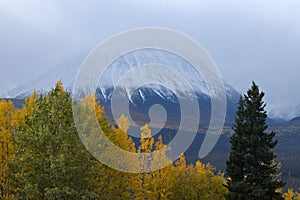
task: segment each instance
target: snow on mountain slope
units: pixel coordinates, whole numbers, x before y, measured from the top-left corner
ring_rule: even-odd
[[[100,84],[103,89],[113,86],[114,87],[119,79],[127,72],[133,69],[138,66],[141,66],[147,64],[153,64],[157,63],[161,65],[169,66],[176,70],[179,74],[183,75],[190,84],[195,92],[199,94],[204,94],[210,97],[210,90],[209,92],[205,82],[201,76],[188,61],[177,55],[162,50],[152,49],[144,49],[142,50],[134,51],[129,53],[122,56],[112,63],[108,69],[104,74],[102,79],[100,80]],[[156,80],[163,85],[171,85],[178,90],[173,92],[178,94],[189,95],[184,92],[189,90],[187,88],[183,88],[183,84],[182,84],[177,80],[171,77],[173,75],[170,74],[159,72],[153,75],[156,77],[149,77],[149,73],[142,71],[137,71],[133,81],[140,82],[143,81],[137,81],[137,79],[143,80],[146,77],[151,80]],[[234,88],[225,82],[224,83],[225,89],[228,96],[235,98],[238,94]],[[153,90],[158,91],[162,91],[162,88],[157,86],[158,87],[153,87]]]
[[[277,108],[274,108],[269,111],[269,117],[274,118],[279,118],[287,120],[291,120],[293,118],[300,116],[300,103],[299,105],[293,106],[289,106]]]
[[[124,55],[115,60],[108,68],[100,80],[99,83],[100,89],[104,95],[107,88],[115,88],[117,81],[121,78],[123,74],[136,67],[142,65],[156,63],[172,67],[187,79],[196,93],[209,96],[210,94],[205,82],[191,65],[191,64],[181,57],[171,53],[155,49],[144,49],[142,50],[134,51]],[[62,80],[66,89],[71,92],[76,75],[81,63],[83,62],[84,56],[79,56],[71,60],[66,62],[55,68],[49,70],[38,79],[34,81],[11,90],[1,96],[9,98],[23,98],[28,95],[34,90],[45,92],[50,90],[58,80]],[[162,83],[166,82],[175,86],[179,90],[175,93],[185,94],[185,88],[182,88],[181,84],[171,79],[169,74],[157,73],[155,80],[159,80]],[[223,83],[228,97],[236,98],[240,95],[234,88],[225,82]],[[170,95],[162,93],[165,92],[169,92],[159,87],[159,85],[154,85],[152,89],[160,95],[167,97]],[[135,78],[143,79],[147,74],[139,73]],[[126,88],[124,88],[125,92]]]
[[[58,80],[62,80],[64,84],[64,87],[69,91],[71,91],[73,86],[74,80],[78,69],[79,69],[80,65],[84,58],[82,55],[81,57],[77,57],[71,60],[69,60],[54,68],[52,68],[48,70],[41,76],[37,79],[33,81],[27,83],[16,88],[14,88],[10,90],[4,94],[0,95],[6,98],[23,98],[29,95],[35,90],[39,92],[46,92],[50,91]]]

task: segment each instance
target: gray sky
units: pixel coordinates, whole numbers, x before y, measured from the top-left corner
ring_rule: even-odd
[[[280,1],[272,0],[254,0],[250,1],[230,0],[213,1],[209,0],[124,0],[120,1],[112,0],[106,1],[102,0],[47,0],[43,1],[37,0],[0,0],[0,91],[4,91],[39,77],[43,72],[73,57],[91,49],[97,44],[110,36],[129,29],[150,26],[171,28],[189,35],[201,44],[206,49],[217,65],[224,79],[240,92],[245,92],[250,85],[252,80],[256,81],[266,93],[266,99],[271,107],[292,106],[300,103],[300,1],[284,0]]]

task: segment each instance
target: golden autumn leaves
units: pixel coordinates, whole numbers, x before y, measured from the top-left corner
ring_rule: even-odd
[[[139,173],[128,173],[110,168],[98,161],[88,153],[77,134],[72,116],[71,101],[70,95],[63,89],[62,82],[58,82],[55,88],[46,95],[39,95],[35,92],[27,98],[22,109],[16,110],[11,101],[0,100],[0,184],[1,199],[8,199],[20,198],[29,199],[155,199],[223,199],[228,190],[223,186],[226,182],[222,174],[215,174],[212,165],[204,164],[199,161],[192,165],[187,164],[183,153],[175,163],[161,169],[157,164],[168,161],[169,147],[163,143],[163,137],[159,136],[157,140],[152,137],[151,132],[147,124],[140,129],[142,136],[137,146],[128,133],[130,124],[127,118],[123,115],[117,120],[117,126],[111,126],[104,114],[104,108],[97,103],[94,95],[88,95],[79,102],[81,111],[86,120],[81,125],[83,129],[89,130],[87,135],[84,135],[86,144],[92,148],[98,148],[104,143],[97,143],[97,138],[99,134],[94,127],[89,124],[89,118],[92,111],[106,136],[112,143],[125,151],[136,153],[141,153],[138,161],[139,169],[148,168],[160,169],[147,174],[144,169]],[[130,158],[124,157],[116,161],[120,169],[130,167]],[[297,195],[290,190],[283,196],[287,199],[295,199]],[[147,152],[154,152],[152,157],[147,156]],[[153,162],[152,158],[158,160],[161,162]]]

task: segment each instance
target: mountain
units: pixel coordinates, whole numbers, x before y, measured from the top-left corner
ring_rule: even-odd
[[[285,121],[281,123],[274,124],[273,126],[270,126],[270,129],[275,131],[276,132],[281,135],[298,134],[299,136],[300,130],[300,116],[287,121]]]
[[[293,126],[300,126],[300,116],[298,117],[296,117],[290,120],[287,124]]]
[[[163,105],[167,113],[167,125],[172,127],[172,124],[176,124],[180,118],[180,106],[177,97],[179,96],[188,101],[191,94],[189,89],[185,88],[181,82],[173,78],[172,74],[162,73],[150,74],[142,71],[138,72],[131,80],[142,80],[146,78],[152,80],[156,80],[161,84],[149,84],[145,86],[139,87],[131,94],[127,93],[131,88],[126,87],[118,88],[117,82],[121,79],[126,72],[133,70],[139,66],[156,63],[169,66],[174,69],[188,81],[198,100],[201,116],[201,122],[203,126],[208,124],[210,119],[211,95],[203,79],[188,61],[177,55],[162,50],[152,49],[144,49],[131,52],[120,57],[111,63],[99,81],[99,86],[96,91],[99,101],[105,106],[107,114],[112,118],[111,103],[112,92],[117,89],[120,93],[116,94],[120,102],[128,98],[132,114],[137,121],[139,119],[144,122],[149,122],[149,109],[152,105],[157,104]],[[72,91],[74,81],[81,64],[84,61],[85,54],[63,63],[59,66],[49,70],[39,78],[34,81],[13,89],[2,95],[2,97],[20,99],[26,97],[35,90],[43,92],[48,92],[58,80],[62,80],[66,89]],[[239,93],[231,86],[224,81],[224,87],[227,99],[227,108],[226,123],[231,124],[234,119]],[[173,92],[163,85],[171,85],[176,88]],[[191,113],[191,117],[193,117],[194,108],[189,108]]]
[[[293,106],[288,106],[275,108],[270,110],[269,112],[269,116],[273,118],[280,118],[284,119],[288,121],[296,117],[300,116],[300,104]]]
[[[294,130],[292,129],[298,130],[299,133],[300,131],[300,116],[298,117],[296,117],[288,121],[280,126],[280,127],[285,128],[289,130]]]
[[[281,125],[287,122],[287,120],[277,117],[273,117],[275,118],[267,118],[267,123],[269,127],[276,127]]]
[[[139,50],[122,56],[112,63],[100,81],[101,89],[104,90],[113,86],[117,80],[119,80],[124,73],[138,66],[153,63],[157,63],[170,66],[174,68],[186,78],[188,79],[191,85],[195,90],[198,93],[209,95],[208,89],[204,81],[193,68],[189,62],[178,56],[162,50],[154,50],[148,49],[146,50]],[[84,55],[78,56],[63,63],[55,68],[48,70],[38,79],[10,90],[0,96],[7,98],[22,98],[31,93],[34,89],[40,91],[48,92],[58,80],[62,80],[66,89],[71,90],[73,86],[74,80],[81,64],[87,54]],[[234,88],[225,82],[224,83],[224,87],[228,96],[235,98],[239,94]],[[161,83],[172,79],[166,79],[167,74],[161,74]],[[139,74],[136,78],[144,79],[145,74]],[[179,84],[177,88],[183,92],[185,88],[181,88]],[[173,82],[171,84],[175,85],[179,83]]]
[[[210,105],[211,107],[210,95],[204,81],[191,68],[189,63],[171,54],[159,51],[148,52],[140,51],[123,56],[112,63],[108,70],[104,73],[104,77],[99,80],[99,86],[95,91],[99,101],[105,107],[105,111],[112,123],[114,123],[111,106],[112,94],[114,90],[120,91],[116,95],[118,98],[118,102],[124,102],[126,98],[129,99],[130,114],[134,122],[140,124],[154,120],[149,118],[150,107],[156,104],[162,105],[166,112],[166,116],[156,116],[160,119],[166,117],[166,122],[160,133],[153,136],[157,138],[160,134],[164,135],[164,142],[167,143],[176,135],[176,130],[180,121],[180,105],[176,96],[187,96],[186,89],[179,86],[181,84],[171,79],[168,84],[172,84],[179,89],[173,92],[161,85],[149,84],[142,87],[138,87],[129,97],[128,88],[120,88],[115,84],[125,72],[139,65],[150,63],[161,63],[172,66],[187,78],[191,84],[196,94],[198,101],[201,114],[200,117],[200,133],[204,133],[208,125],[210,118]],[[300,140],[300,116],[287,121],[274,115],[274,118],[268,119],[268,123],[277,133],[276,138],[279,142],[275,150],[277,156],[277,161],[283,163],[282,172],[283,179],[288,182],[288,186],[296,188],[300,187],[299,164],[300,148],[299,144]],[[32,93],[34,89],[45,92],[49,91],[60,78],[64,82],[64,86],[68,91],[72,91],[73,84],[78,70],[84,58],[84,55],[67,61],[59,66],[49,70],[37,80],[11,90],[7,93],[2,95],[2,97],[16,97],[10,100],[19,108],[24,101],[24,97]],[[226,161],[228,157],[230,149],[229,139],[232,131],[230,127],[225,127],[225,134],[221,135],[215,147],[202,161],[212,163],[219,170],[224,171]],[[227,109],[225,125],[230,126],[234,121],[235,113],[239,97],[239,93],[231,86],[224,81],[227,99]],[[192,144],[185,154],[188,163],[194,163],[198,159],[198,153],[205,136],[204,134],[197,134]],[[169,79],[168,75],[160,73],[159,77],[154,77],[163,83]],[[139,73],[136,78],[143,79],[150,74]],[[189,108],[190,117],[193,118],[193,107]],[[117,105],[117,107],[122,113],[126,108]],[[139,140],[137,137],[132,138],[137,144]],[[157,131],[152,129],[154,133]]]
[[[48,70],[37,79],[12,89],[2,94],[1,95],[0,97],[5,98],[23,99],[27,96],[31,94],[35,89],[39,92],[46,92],[50,91],[58,80],[62,80],[64,84],[64,87],[69,91],[71,91],[73,84],[75,78],[80,65],[84,59],[85,55],[80,55],[66,61],[54,68]]]

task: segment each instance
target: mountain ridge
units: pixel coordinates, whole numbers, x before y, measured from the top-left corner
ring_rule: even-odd
[[[141,51],[135,51],[124,55],[113,62],[103,74],[102,79],[99,80],[99,86],[95,92],[96,92],[99,101],[108,108],[110,108],[111,95],[113,90],[117,88],[117,82],[122,76],[127,71],[131,70],[139,66],[151,63],[159,63],[165,65],[171,66],[175,69],[187,79],[189,80],[199,102],[200,110],[205,111],[206,118],[209,120],[210,114],[207,108],[211,106],[209,102],[210,94],[204,81],[200,75],[196,73],[191,64],[182,58],[164,51],[158,50],[143,50]],[[72,91],[75,78],[80,67],[84,59],[86,54],[82,54],[63,63],[59,66],[48,70],[40,77],[38,79],[11,90],[9,90],[6,94],[2,94],[3,98],[22,99],[31,94],[34,90],[45,93],[51,89],[58,80],[62,80],[64,84],[65,89],[70,92]],[[171,84],[177,84],[173,87],[179,89],[176,91],[170,91],[158,85],[154,85],[149,88],[136,88],[135,96],[135,100],[142,99],[141,105],[146,102],[145,95],[149,98],[155,98],[158,104],[166,100],[171,104],[174,103],[176,95],[187,95],[184,90],[175,80],[171,80]],[[234,87],[228,84],[224,80],[224,86],[227,99],[227,108],[226,123],[229,125],[233,123],[236,109],[240,93],[235,90]],[[284,120],[276,117],[268,120],[269,124],[276,125],[284,123]],[[169,74],[157,74],[161,77],[153,77],[153,79],[158,79],[163,82],[173,78],[172,77],[166,78]],[[120,95],[120,96],[124,95],[134,104],[125,87]],[[142,79],[146,75],[141,73],[136,76]],[[143,111],[143,115],[147,114],[148,111]],[[148,108],[150,105],[146,105]]]

